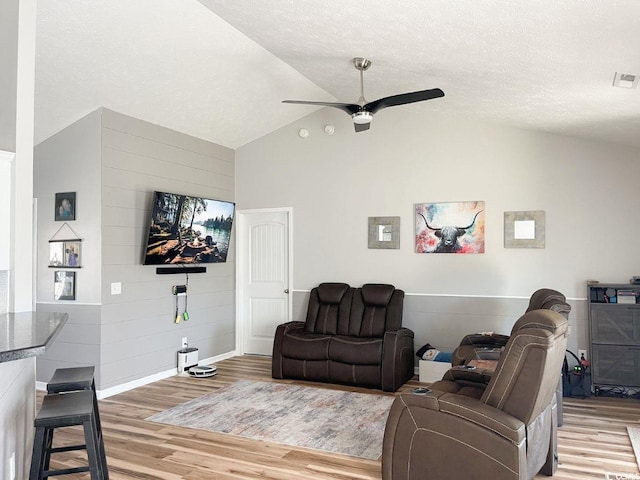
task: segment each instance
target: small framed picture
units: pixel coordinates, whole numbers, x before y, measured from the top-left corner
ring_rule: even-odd
[[[75,300],[75,278],[76,272],[62,271],[54,271],[54,300]]]
[[[76,192],[69,192],[65,193],[55,193],[55,221],[72,221],[76,219]]]
[[[49,267],[77,268],[81,268],[81,241],[68,240],[70,241],[50,241],[50,260]]]

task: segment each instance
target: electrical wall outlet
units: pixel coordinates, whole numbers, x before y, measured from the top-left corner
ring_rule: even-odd
[[[579,349],[578,352],[578,358],[582,360],[583,357],[586,360],[588,360],[587,355],[587,350],[581,349]]]
[[[187,337],[182,337],[182,348],[187,348],[188,346],[188,341]]]
[[[112,282],[111,285],[111,295],[120,295],[122,292],[122,287],[121,282]]]

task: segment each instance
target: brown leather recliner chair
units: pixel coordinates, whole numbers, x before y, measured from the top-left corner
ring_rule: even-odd
[[[382,459],[382,480],[403,480],[429,478],[435,480],[463,478],[467,480],[530,480],[539,472],[552,476],[557,466],[555,435],[556,423],[555,389],[558,382],[566,347],[568,320],[556,311],[539,309],[524,314],[516,323],[489,383],[479,399],[461,394],[433,391],[422,396],[412,393],[398,395],[392,405],[385,429]]]
[[[498,359],[503,347],[507,343],[509,336],[497,334],[488,335],[478,334],[472,334],[464,337],[460,344],[452,354],[452,368],[444,375],[441,381],[432,384],[433,389],[458,393],[480,398],[491,378],[492,370],[467,370],[455,367],[468,364],[471,360],[479,358],[490,359]],[[548,309],[559,313],[568,319],[572,307],[566,302],[566,298],[561,292],[547,288],[543,288],[534,292],[531,297],[525,313],[540,309]],[[563,426],[563,403],[562,380],[560,377],[556,390],[557,414],[557,426]],[[451,384],[452,380],[456,384]]]
[[[489,335],[481,334],[473,334],[467,335],[461,340],[460,344],[452,353],[452,366],[463,365],[467,364],[471,360],[477,358],[479,352],[495,349],[499,349],[507,343],[509,336],[494,333]],[[528,306],[525,313],[538,309],[548,309],[556,311],[568,317],[572,307],[566,302],[566,298],[561,292],[547,288],[542,288],[534,292],[530,298]]]
[[[414,375],[413,348],[414,332],[402,326],[404,292],[386,284],[367,284],[357,289],[343,283],[323,283],[311,290],[305,322],[289,322],[278,326],[275,335],[272,362],[272,378],[287,378],[336,383],[395,391]]]

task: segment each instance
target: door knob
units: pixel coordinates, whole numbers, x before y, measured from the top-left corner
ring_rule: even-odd
[[[284,292],[285,294],[289,294],[289,289],[285,289]]]

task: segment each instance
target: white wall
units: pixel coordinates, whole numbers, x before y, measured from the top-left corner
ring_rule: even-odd
[[[12,171],[12,203],[10,232],[11,238],[10,243],[11,273],[9,279],[9,310],[13,312],[32,311],[34,305],[33,266],[33,190],[34,101],[36,4],[36,0],[11,0],[11,2],[18,5],[18,46],[16,87],[15,148],[16,155]]]
[[[15,464],[15,479],[22,479],[28,478],[34,434],[35,400],[35,357],[31,357],[13,361],[0,363],[0,479],[10,479],[10,459],[14,454]]]
[[[401,107],[380,111],[368,132],[355,134],[346,115],[326,109],[237,150],[237,208],[294,206],[294,276],[296,289],[307,289],[322,281],[332,279],[359,282],[386,280],[412,293],[526,296],[541,285],[557,288],[571,297],[586,297],[586,279],[625,282],[637,271],[639,256],[633,240],[640,235],[640,224],[634,220],[640,204],[637,181],[640,176],[640,150],[503,127],[435,115],[418,115]],[[413,250],[413,203],[461,201],[483,199],[486,203],[486,254],[475,255],[416,254]],[[546,214],[546,249],[507,249],[503,247],[503,212],[517,210],[544,210]],[[401,248],[397,250],[368,250],[367,245],[367,218],[371,216],[401,216]],[[320,127],[326,122],[336,123],[336,135],[325,136]],[[312,131],[308,139],[300,139],[296,133],[302,125]]]
[[[0,314],[8,312],[9,277],[10,259],[10,219],[12,192],[11,175],[12,161],[15,155],[10,152],[0,151]]]
[[[417,337],[450,346],[451,336],[441,332],[452,329],[464,333],[483,330],[489,316],[503,308],[494,302],[476,316],[468,303],[457,311],[442,311],[449,295],[478,299],[484,306],[487,298],[526,299],[540,286],[558,289],[573,299],[585,299],[587,279],[625,283],[638,270],[640,257],[634,241],[640,236],[640,224],[634,220],[640,207],[637,180],[640,176],[640,150],[488,124],[432,113],[417,113],[409,107],[387,108],[377,114],[369,131],[355,134],[349,118],[339,110],[324,109],[236,150],[236,195],[238,208],[293,206],[294,290],[306,290],[323,281],[344,281],[355,286],[368,282],[389,282],[411,294],[423,295],[423,306],[409,315]],[[486,202],[486,253],[474,255],[414,254],[414,203],[482,200]],[[503,247],[503,216],[505,211],[540,210],[546,211],[546,247],[542,249],[507,249]],[[397,250],[371,250],[367,248],[367,221],[369,216],[401,216],[401,248]],[[579,345],[586,343],[586,319],[581,304],[572,313]],[[336,133],[330,137],[321,132],[324,123],[335,123]],[[298,138],[297,132],[302,126],[311,132],[307,139]],[[504,310],[512,313],[504,327],[513,323],[515,311],[512,304]]]
[[[0,295],[4,296],[0,304],[0,314],[7,310],[13,312],[27,311],[33,309],[33,174],[34,91],[36,0],[11,0],[0,3],[0,44],[2,48],[0,55],[0,149],[14,151],[16,155],[7,175],[4,166],[2,173],[5,191],[10,197],[9,207],[5,211],[5,216],[0,222],[8,233],[8,253],[6,239],[0,247],[0,253],[8,262],[7,270],[0,271]],[[4,478],[9,478],[7,470],[11,454],[15,452],[16,478],[26,478],[33,438],[33,420],[35,413],[35,360],[30,358],[0,364],[0,475]]]

